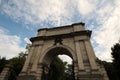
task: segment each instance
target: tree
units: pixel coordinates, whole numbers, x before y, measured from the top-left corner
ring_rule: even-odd
[[[111,49],[112,51],[111,55],[112,53],[113,62],[114,68],[115,66],[116,73],[119,79],[117,80],[120,80],[120,43],[116,43]]]
[[[73,64],[68,64],[65,71],[66,75],[66,80],[75,80],[74,75],[74,68]]]
[[[26,51],[24,52],[19,53],[19,56],[11,58],[12,59],[6,60],[7,59],[3,57],[2,59],[0,56],[0,74],[1,72],[7,63],[8,64],[12,66],[12,71],[10,73],[9,79],[7,80],[16,80],[16,78],[20,72],[23,66],[26,59],[26,55],[27,55],[30,49],[30,46],[32,45],[28,44],[26,46]]]
[[[101,61],[104,66],[106,71],[109,78],[109,80],[119,80],[116,74],[115,69],[112,62]]]
[[[56,57],[53,61],[50,66],[50,69],[48,75],[48,80],[65,80],[65,72],[66,66],[66,62],[63,62],[60,58]]]
[[[23,52],[19,53],[19,56],[17,57],[15,57],[9,60],[9,63],[12,67],[12,71],[10,75],[9,80],[16,80],[16,78],[20,72],[24,64],[26,58],[25,57]]]
[[[31,44],[27,44],[25,50],[26,48],[25,54],[28,54],[29,50],[30,50]]]

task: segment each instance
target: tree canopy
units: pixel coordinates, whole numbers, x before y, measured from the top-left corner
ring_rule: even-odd
[[[111,48],[112,52],[111,54],[113,59],[113,65],[115,69],[115,71],[119,79],[117,80],[120,80],[120,42],[117,43]]]
[[[68,64],[67,62],[63,62],[59,57],[55,57],[55,58],[52,62],[50,66],[50,67],[47,80],[74,80],[74,68],[73,64]]]
[[[58,57],[56,57],[53,61],[50,66],[50,69],[48,75],[48,80],[65,80],[65,74],[66,62],[64,62]]]

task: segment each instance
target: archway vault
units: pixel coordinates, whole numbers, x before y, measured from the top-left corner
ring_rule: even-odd
[[[75,80],[109,80],[107,76],[106,72],[102,64],[99,64],[96,59],[97,59],[95,55],[90,41],[91,31],[89,30],[85,30],[84,23],[75,23],[75,24],[58,27],[52,28],[47,28],[39,29],[38,32],[37,36],[30,39],[32,43],[32,45],[29,52],[28,56],[26,60],[23,68],[21,72],[18,77],[18,80],[42,80],[42,78],[41,76],[43,71],[42,66],[45,64],[50,65],[51,62],[53,58],[59,54],[65,54],[72,58],[73,59],[75,78]]]
[[[75,56],[75,51],[73,51],[70,47],[63,45],[56,45],[51,47],[50,47],[45,50],[45,52],[43,52],[43,54],[40,59],[39,62],[40,63],[45,63],[49,62],[47,63],[51,63],[51,62],[55,56],[59,55],[60,54],[64,54],[69,56],[69,57],[74,61],[72,62],[77,61],[76,54]],[[45,61],[47,60],[47,62]]]

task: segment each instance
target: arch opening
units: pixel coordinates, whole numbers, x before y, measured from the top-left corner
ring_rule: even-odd
[[[59,79],[58,80],[67,80],[69,79],[67,78],[72,78],[68,80],[75,80],[74,79],[74,67],[73,63],[74,59],[72,53],[68,50],[66,48],[60,47],[56,47],[54,48],[49,50],[45,55],[43,59],[42,64],[44,64],[42,78],[42,80],[49,80],[49,78],[51,75],[51,71],[54,73],[55,70],[56,72],[58,68],[58,71],[58,72],[57,71],[55,75],[53,74],[52,76],[55,76],[57,73],[60,73],[64,67],[64,71],[62,75],[59,75],[59,77],[62,76],[65,78],[63,79]],[[64,59],[69,58],[67,59],[71,61],[68,61]],[[54,66],[56,70],[53,69],[53,65]],[[59,68],[62,68],[61,71]],[[58,79],[57,78],[56,79],[56,80]],[[59,71],[60,70],[60,72]]]
[[[47,52],[44,57],[42,61],[42,63],[48,64],[51,63],[54,58],[59,55],[64,55],[62,54],[69,56],[72,60],[73,58],[73,56],[71,52],[66,49],[62,47],[56,47],[52,49]]]

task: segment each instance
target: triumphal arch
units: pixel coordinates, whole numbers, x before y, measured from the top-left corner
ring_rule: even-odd
[[[98,63],[95,55],[90,41],[91,31],[89,30],[85,30],[84,23],[75,23],[75,24],[64,26],[57,27],[53,28],[47,28],[39,29],[36,37],[33,37],[30,39],[32,43],[29,53],[23,68],[20,74],[19,75],[18,80],[44,80],[42,79],[43,69],[46,74],[48,73],[50,64],[54,58],[56,56],[60,54],[65,54],[72,58],[73,60],[74,68],[74,72],[75,80],[109,80],[107,76],[106,72],[102,64]]]

